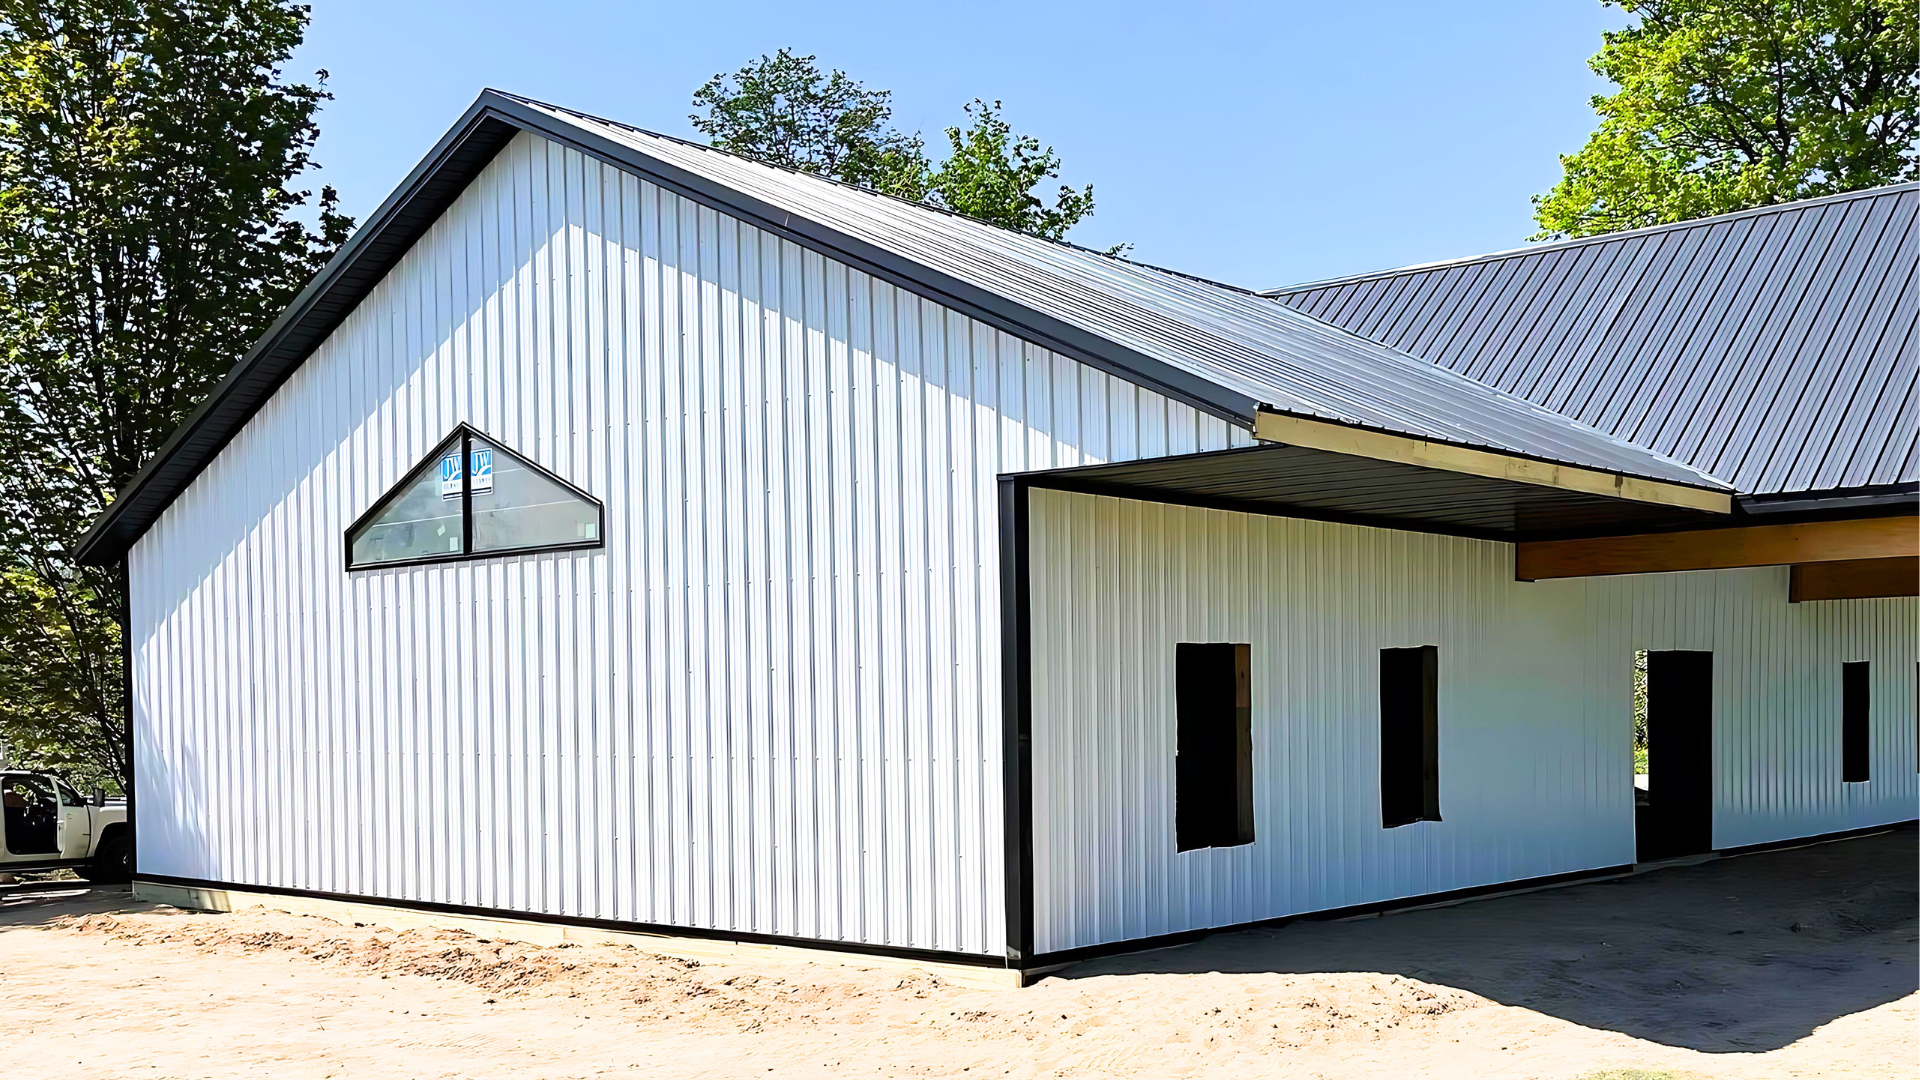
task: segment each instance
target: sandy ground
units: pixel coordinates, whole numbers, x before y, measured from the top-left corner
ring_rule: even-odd
[[[1920,1074],[1915,832],[1657,871],[1627,879],[1345,922],[1304,922],[1082,965],[1024,990],[965,990],[932,976],[814,964],[701,964],[618,946],[531,947],[449,931],[398,931],[262,910],[209,916],[132,903],[125,893],[0,895],[0,984],[9,1003],[0,1077],[626,1077],[997,1076],[1593,1078],[1912,1077]]]

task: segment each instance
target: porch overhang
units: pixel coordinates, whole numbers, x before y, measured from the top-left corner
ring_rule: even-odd
[[[1730,501],[1723,496],[1705,501],[1709,506],[1681,505],[1688,497],[1641,499],[1589,489],[1610,484],[1577,475],[1572,483],[1541,483],[1545,473],[1518,478],[1504,474],[1505,463],[1459,456],[1442,463],[1388,453],[1341,452],[1291,441],[1215,452],[1050,470],[1019,475],[1029,486],[1236,511],[1511,542],[1553,538],[1601,536],[1726,525],[1729,514],[1713,508]]]
[[[1263,410],[1256,414],[1254,432],[1256,439],[1388,462],[1396,462],[1430,469],[1632,501],[1723,514],[1733,511],[1733,492],[1701,485],[1689,485],[1384,432]]]

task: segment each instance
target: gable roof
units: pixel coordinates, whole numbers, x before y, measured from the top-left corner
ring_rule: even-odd
[[[1710,491],[1727,491],[1727,485],[1701,471],[1252,293],[986,225],[972,219],[537,102],[487,90],[262,337],[96,522],[77,552],[84,562],[104,563],[120,557],[507,142],[522,130],[557,141],[1017,335],[1250,429],[1262,410]]]
[[[1920,210],[1920,184],[1907,184],[1759,208],[1729,215],[1296,286],[1267,293],[1287,306],[1512,393],[1727,480],[1742,492],[1763,495],[1911,488],[1920,474],[1920,424],[1916,420],[1916,212]]]

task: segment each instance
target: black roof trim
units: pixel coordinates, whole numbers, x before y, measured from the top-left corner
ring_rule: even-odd
[[[1824,492],[1810,492],[1737,496],[1735,502],[1744,514],[1763,514],[1844,511],[1886,511],[1897,512],[1904,507],[1908,513],[1920,507],[1920,486],[1913,482]]]
[[[750,196],[719,185],[580,126],[561,127],[520,98],[488,88],[278,318],[113,501],[78,544],[75,557],[84,564],[105,565],[118,560],[443,213],[518,131],[529,131],[640,176],[688,198],[734,216],[1019,337],[1192,406],[1235,425],[1250,429],[1258,401],[1239,393]]]

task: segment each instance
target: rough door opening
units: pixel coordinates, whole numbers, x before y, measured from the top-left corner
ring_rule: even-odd
[[[1636,859],[1642,861],[1704,853],[1712,850],[1713,766],[1712,739],[1712,653],[1695,651],[1643,651],[1635,654],[1635,791]]]

